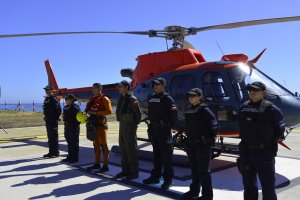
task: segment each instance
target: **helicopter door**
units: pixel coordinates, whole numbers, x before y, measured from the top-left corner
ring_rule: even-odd
[[[171,94],[174,99],[175,100],[178,112],[178,118],[179,120],[183,120],[184,118],[184,111],[187,106],[188,106],[188,102],[186,97],[186,93],[191,89],[197,87],[196,78],[194,74],[177,74],[179,75],[174,75],[171,80],[170,89]]]

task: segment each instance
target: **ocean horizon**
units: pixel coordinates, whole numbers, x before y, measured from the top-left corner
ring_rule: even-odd
[[[43,110],[43,103],[23,103],[20,105],[17,103],[15,103],[10,104],[0,104],[0,110],[4,110],[21,111],[27,111],[42,112]],[[82,112],[85,109],[86,105],[85,103],[81,103],[81,105],[80,105]],[[62,108],[64,107],[65,103],[63,102],[64,103],[60,103]]]

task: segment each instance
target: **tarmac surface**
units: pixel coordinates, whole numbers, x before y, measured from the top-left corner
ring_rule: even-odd
[[[190,170],[187,166],[187,159],[184,152],[178,150],[174,151],[174,166],[175,176],[173,182],[173,186],[167,192],[160,189],[163,179],[159,184],[149,185],[142,184],[142,180],[148,177],[152,167],[151,156],[151,145],[146,142],[139,142],[140,156],[145,159],[140,159],[139,165],[140,169],[139,178],[131,180],[121,179],[115,179],[114,175],[121,171],[120,166],[120,156],[118,152],[118,123],[112,121],[109,125],[109,146],[112,151],[110,153],[109,171],[102,174],[97,174],[91,171],[85,169],[93,163],[94,156],[92,142],[87,140],[85,136],[85,125],[81,126],[79,163],[69,164],[60,161],[66,156],[67,146],[63,136],[63,126],[59,126],[60,142],[60,150],[61,156],[57,158],[47,159],[42,158],[43,154],[48,153],[46,133],[45,127],[33,127],[25,128],[7,129],[8,135],[0,129],[0,182],[1,200],[12,199],[102,199],[149,199],[153,200],[158,199],[178,199],[182,193],[188,191],[190,182]],[[292,150],[288,150],[280,146],[278,154],[276,158],[276,184],[278,199],[293,200],[299,199],[300,195],[300,132],[299,127],[288,136],[285,142]],[[212,172],[214,195],[214,199],[219,200],[236,200],[243,199],[243,189],[241,177],[235,165],[236,155],[225,154],[212,161]],[[138,130],[138,137],[146,137],[146,126],[142,123]],[[236,143],[239,141],[232,139],[225,139],[225,142]]]

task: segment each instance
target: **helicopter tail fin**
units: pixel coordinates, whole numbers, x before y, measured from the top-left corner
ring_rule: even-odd
[[[288,150],[292,150],[284,143],[282,142],[284,141],[280,141],[277,143],[284,147],[288,149]]]
[[[58,86],[57,82],[53,73],[49,60],[46,60],[44,61],[48,77],[48,86],[52,87],[52,91],[53,90],[55,91],[59,89]]]

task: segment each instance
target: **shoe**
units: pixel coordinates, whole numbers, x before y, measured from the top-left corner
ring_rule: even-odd
[[[123,171],[119,172],[121,173],[116,174],[114,178],[119,178],[124,177],[128,175],[129,174]]]
[[[107,165],[103,165],[102,168],[94,172],[97,173],[102,173],[108,171],[109,171],[109,169]]]
[[[62,159],[62,162],[69,162],[71,160],[68,158],[64,158],[66,159]]]
[[[161,179],[157,178],[151,176],[148,178],[143,180],[143,183],[146,184],[156,184],[160,182],[160,180]]]
[[[43,157],[46,158],[54,158],[59,156],[59,154],[53,154],[47,153],[49,154],[44,154]]]
[[[138,172],[136,175],[136,173],[134,174],[128,174],[126,177],[127,180],[130,180],[135,179],[139,177],[139,176]]]
[[[95,164],[91,166],[86,168],[88,170],[99,169],[100,168],[100,164]]]
[[[69,163],[74,163],[78,162],[78,159],[71,159],[70,158]]]
[[[198,197],[199,196],[199,192],[195,192],[190,191],[183,193],[183,194],[180,199],[181,200],[186,200]]]
[[[162,191],[163,190],[167,190],[172,186],[172,182],[170,181],[164,181],[164,182],[161,186]]]
[[[213,197],[205,197],[201,196],[201,197],[196,198],[196,200],[213,200]]]
[[[48,158],[52,157],[52,154],[48,153],[49,154],[44,154],[43,156],[44,158]]]

